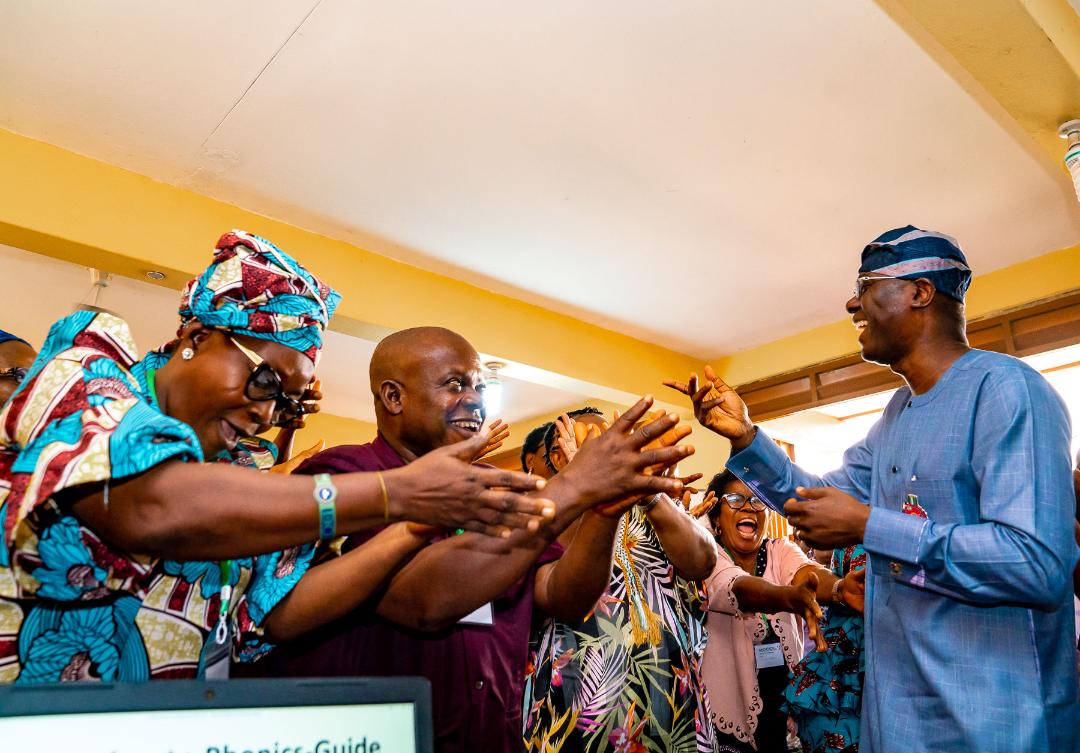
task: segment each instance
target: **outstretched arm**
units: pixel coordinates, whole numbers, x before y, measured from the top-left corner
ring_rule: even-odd
[[[296,585],[268,615],[263,625],[266,639],[273,643],[283,643],[345,615],[371,598],[399,567],[428,543],[439,530],[410,523],[401,523],[388,527],[354,550],[308,570]]]
[[[643,399],[607,432],[582,447],[568,466],[549,482],[543,493],[555,502],[556,514],[553,522],[534,535],[523,531],[504,543],[463,533],[425,548],[392,581],[378,608],[379,615],[411,629],[436,630],[451,624],[499,595],[527,573],[551,542],[586,510],[610,503],[621,505],[641,495],[660,491],[681,492],[681,481],[643,473],[647,468],[672,464],[692,453],[692,448],[677,446],[641,451],[643,446],[675,426],[679,419],[668,415],[631,434],[632,427],[650,405],[652,399]],[[598,542],[604,535],[613,540],[614,528],[597,520],[586,527],[582,551],[593,550],[601,574],[595,574],[606,585],[611,556],[611,544]],[[546,593],[554,593],[555,585],[569,582],[558,576],[553,582],[542,585]],[[575,603],[576,597],[560,594],[550,598],[565,605]],[[594,588],[582,587],[580,601],[587,601]],[[432,583],[454,584],[452,588],[432,588]]]
[[[665,495],[659,495],[656,503],[648,510],[647,515],[668,558],[682,577],[688,580],[697,581],[706,579],[712,571],[716,562],[716,545],[710,532],[696,522],[680,503]]]
[[[319,535],[318,508],[312,496],[314,485],[311,477],[256,473],[222,464],[197,464],[169,460],[137,476],[107,485],[81,486],[65,489],[60,498],[84,525],[123,551],[178,560],[216,560],[256,555],[314,541]],[[509,535],[509,527],[534,529],[553,514],[553,503],[521,494],[544,486],[542,481],[520,473],[474,467],[468,461],[487,439],[480,433],[475,438],[433,452],[407,467],[382,472],[389,498],[385,499],[376,473],[359,473],[336,476],[333,481],[339,493],[336,505],[337,533],[348,534],[385,522],[408,520],[453,528],[462,527],[495,535]]]

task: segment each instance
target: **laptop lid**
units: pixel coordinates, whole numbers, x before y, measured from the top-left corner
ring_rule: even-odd
[[[44,753],[299,753],[433,753],[433,741],[430,684],[424,678],[335,678],[304,680],[161,681],[138,684],[70,683],[0,687],[0,736],[4,750]]]

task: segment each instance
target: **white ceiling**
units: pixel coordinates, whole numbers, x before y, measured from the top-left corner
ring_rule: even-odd
[[[0,298],[0,327],[28,340],[35,347],[41,346],[53,322],[70,313],[77,303],[94,303],[94,293],[88,268],[0,244],[0,264],[4,277],[4,291]],[[336,332],[328,332],[319,371],[325,398],[321,407],[327,413],[375,423],[373,402],[368,383],[368,366],[375,343]],[[117,276],[98,294],[97,305],[115,312],[127,321],[138,346],[145,351],[174,338],[178,323],[177,312],[179,292],[144,281]],[[585,397],[576,393],[503,375],[504,390],[503,409],[498,416],[510,423],[543,415],[554,415],[570,406],[585,402]]]
[[[962,241],[978,274],[1080,241],[1079,211],[1064,177],[1033,158],[871,0],[765,0],[749,3],[554,0],[547,3],[309,0],[69,3],[0,0],[0,126],[300,224],[416,264],[704,358],[729,353],[840,318],[862,244],[884,229],[909,223],[953,233]]]

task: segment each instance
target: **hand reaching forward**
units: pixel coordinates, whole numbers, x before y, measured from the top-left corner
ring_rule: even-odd
[[[806,621],[809,636],[815,643],[816,649],[820,652],[827,650],[827,645],[820,631],[820,621],[822,617],[822,611],[816,596],[819,581],[816,573],[810,572],[800,581],[788,587],[788,611],[801,617]]]
[[[523,473],[478,467],[472,464],[473,459],[491,440],[490,432],[479,432],[475,437],[432,451],[401,468],[383,472],[388,498],[388,513],[391,518],[452,529],[462,528],[493,536],[508,537],[513,529],[521,528],[536,531],[542,520],[554,518],[555,506],[550,500],[526,496],[526,493],[543,489],[546,481]]]
[[[652,397],[647,395],[614,422],[609,429],[581,445],[573,459],[560,474],[563,482],[572,485],[578,498],[590,506],[617,503],[605,509],[605,514],[619,515],[642,496],[664,493],[675,498],[681,497],[683,485],[679,479],[664,477],[660,472],[692,454],[694,447],[676,444],[687,432],[668,433],[678,425],[679,417],[668,413],[647,423],[635,431],[634,426],[652,404]],[[659,446],[648,446],[668,436]]]
[[[748,445],[753,438],[754,429],[745,404],[736,392],[715,374],[711,366],[706,365],[704,370],[705,380],[700,386],[697,374],[691,373],[687,383],[671,380],[664,380],[663,384],[691,398],[695,416],[701,425],[729,439],[736,451]]]

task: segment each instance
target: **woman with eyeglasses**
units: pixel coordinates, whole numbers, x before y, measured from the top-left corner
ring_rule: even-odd
[[[707,643],[702,667],[721,752],[781,753],[787,750],[787,715],[781,706],[790,671],[803,656],[802,631],[795,617],[805,620],[819,650],[826,648],[817,626],[822,615],[820,603],[844,603],[861,610],[864,588],[859,575],[841,579],[811,560],[790,540],[764,538],[767,504],[728,470],[714,476],[707,491],[718,499],[708,514],[718,546],[717,564],[707,583],[708,598]]]
[[[4,404],[26,377],[27,373],[37,354],[35,350],[24,340],[4,330],[0,330],[0,408]]]
[[[0,552],[0,682],[113,681],[227,676],[230,655],[252,659],[270,646],[350,611],[381,585],[396,567],[429,541],[434,525],[503,535],[508,526],[535,528],[550,504],[519,494],[542,486],[523,474],[473,467],[471,461],[487,442],[486,434],[430,454],[406,467],[385,472],[306,477],[254,473],[233,466],[264,469],[273,464],[274,446],[255,437],[273,426],[290,426],[304,413],[303,399],[313,381],[325,328],[341,297],[270,242],[238,230],[219,239],[212,264],[183,291],[178,338],[140,358],[124,321],[101,311],[79,311],[54,324],[38,358],[0,414],[0,510],[4,539]],[[314,543],[375,525],[409,520],[386,528],[366,546],[308,573]]]

